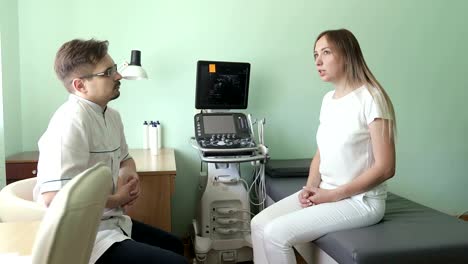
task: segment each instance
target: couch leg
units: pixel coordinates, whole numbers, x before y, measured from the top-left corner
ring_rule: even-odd
[[[297,264],[307,264],[307,263],[303,258],[297,251],[297,250],[293,248],[294,249],[295,257],[296,255],[296,260]]]
[[[459,219],[461,219],[465,221],[468,221],[468,211],[466,212],[464,212],[461,216],[460,214]]]

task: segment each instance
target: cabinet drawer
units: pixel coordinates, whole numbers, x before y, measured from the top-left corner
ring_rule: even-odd
[[[17,180],[35,177],[37,176],[37,162],[32,162],[30,163],[7,163],[6,166],[6,176],[7,180]]]

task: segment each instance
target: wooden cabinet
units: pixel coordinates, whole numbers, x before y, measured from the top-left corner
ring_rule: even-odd
[[[160,154],[155,156],[151,154],[149,149],[130,149],[129,152],[135,161],[140,180],[141,195],[132,206],[128,207],[126,212],[130,217],[139,221],[165,230],[171,232],[171,198],[175,189],[176,163],[173,149],[161,149]],[[36,151],[31,151],[9,156],[6,161],[6,172],[7,184],[22,179],[35,177],[37,173],[37,164],[39,153]]]
[[[23,179],[35,177],[37,176],[37,164],[39,153],[36,151],[30,151],[28,152],[24,152],[9,156],[6,159],[6,183],[9,184],[16,181]]]
[[[136,162],[137,170],[140,180],[140,187],[141,189],[140,196],[133,205],[128,208],[126,213],[132,218],[147,224],[158,227],[170,232],[171,230],[171,196],[174,194],[175,186],[176,166],[174,153],[174,149],[161,149],[160,154],[155,156],[151,154],[149,149],[130,149],[130,154]]]

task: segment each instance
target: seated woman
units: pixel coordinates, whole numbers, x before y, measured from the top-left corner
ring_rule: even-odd
[[[343,29],[326,31],[320,34],[315,42],[314,53],[315,63],[321,79],[334,85],[334,90],[327,93],[323,99],[320,114],[320,123],[316,137],[318,147],[311,164],[307,182],[303,189],[265,209],[252,219],[251,224],[254,258],[255,264],[270,263],[296,263],[292,247],[297,244],[314,240],[330,232],[373,225],[381,220],[385,211],[386,188],[384,182],[395,174],[395,154],[394,135],[396,130],[395,115],[390,98],[366,65],[358,41],[350,31]]]

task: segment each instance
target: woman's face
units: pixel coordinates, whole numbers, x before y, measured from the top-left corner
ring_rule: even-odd
[[[337,83],[341,81],[345,76],[344,72],[344,68],[343,61],[337,52],[328,42],[326,36],[322,36],[316,43],[314,52],[315,64],[317,68],[320,77],[323,81],[328,82]]]

